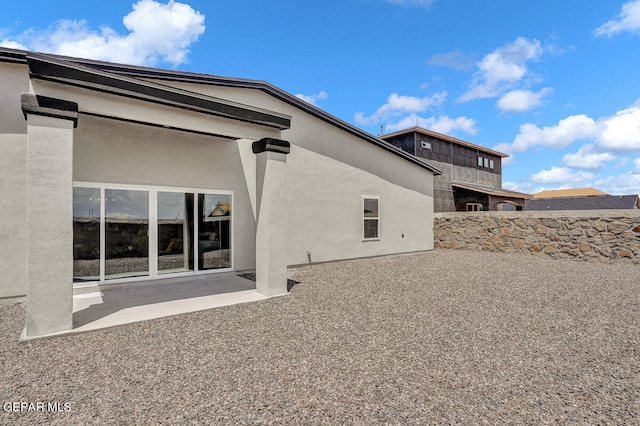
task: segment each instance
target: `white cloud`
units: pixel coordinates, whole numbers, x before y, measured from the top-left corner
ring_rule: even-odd
[[[470,55],[466,55],[458,50],[442,54],[435,54],[429,59],[428,64],[438,66],[446,67],[455,69],[460,70],[468,70],[472,68],[474,63],[474,58]]]
[[[553,166],[548,170],[543,170],[531,176],[531,180],[532,182],[548,184],[551,183],[561,183],[565,184],[570,183],[577,183],[586,181],[593,178],[595,174],[588,172],[573,172],[570,168]]]
[[[399,121],[385,126],[385,132],[392,132],[417,126],[440,133],[449,135],[455,133],[461,132],[466,134],[473,135],[477,134],[476,122],[472,119],[464,116],[453,118],[447,116],[431,117],[426,118],[418,116],[417,114],[412,114]]]
[[[475,74],[470,85],[470,89],[458,98],[458,102],[464,102],[477,99],[495,97],[499,96],[513,87],[527,76],[528,72],[526,64],[530,61],[538,61],[544,50],[539,40],[530,40],[520,36],[513,42],[499,48],[488,54],[476,64],[479,69]]]
[[[636,173],[640,173],[640,157],[634,160],[635,170]]]
[[[589,139],[595,142],[591,154],[596,153],[601,154],[611,152],[640,151],[640,99],[632,106],[619,111],[611,117],[601,117],[597,121],[584,114],[573,115],[560,120],[556,126],[545,126],[541,128],[531,123],[526,123],[520,126],[520,130],[512,143],[497,144],[496,149],[505,152],[522,152],[537,146],[559,149],[564,148],[579,140]]]
[[[605,149],[618,150],[640,150],[640,106],[638,101],[635,106],[618,111],[614,116],[607,118],[601,120],[602,130],[597,142],[598,146]]]
[[[133,4],[133,10],[123,18],[124,25],[129,32],[123,35],[105,25],[98,30],[91,29],[84,20],[65,20],[57,21],[45,30],[29,30],[11,40],[29,50],[138,65],[153,65],[159,62],[165,62],[176,66],[186,61],[190,46],[205,32],[205,17],[188,5],[171,0],[165,4],[150,0],[140,0]]]
[[[596,181],[593,186],[612,195],[623,195],[640,194],[640,173],[626,173],[615,176],[609,176],[603,179]]]
[[[597,152],[592,144],[582,146],[576,153],[569,153],[565,155],[562,160],[562,166],[573,168],[594,169],[598,169],[602,168],[605,162],[614,160],[616,156],[607,152]]]
[[[557,125],[540,128],[533,124],[527,123],[520,126],[520,131],[512,144],[507,144],[501,145],[502,149],[513,152],[521,152],[536,146],[541,146],[553,148],[563,148],[578,140],[595,137],[598,132],[598,127],[595,121],[586,115],[582,114],[568,117],[559,121]]]
[[[0,47],[2,47],[21,50],[28,50],[28,48],[24,45],[18,42],[5,38],[7,39],[4,39],[0,40]]]
[[[503,95],[497,102],[497,107],[503,111],[523,112],[542,104],[542,98],[554,91],[548,87],[536,92],[528,90],[516,90],[510,91]]]
[[[620,32],[628,31],[634,33],[640,31],[640,0],[633,0],[627,2],[622,5],[622,10],[615,18],[608,21],[603,24],[594,31],[594,35],[599,36],[611,36]]]
[[[323,100],[328,98],[328,96],[327,92],[323,91],[322,91],[317,94],[309,95],[297,94],[295,95],[296,97],[305,101],[315,106],[318,100]]]
[[[442,104],[446,98],[448,92],[444,91],[433,94],[435,95],[421,98],[410,96],[403,96],[393,93],[387,98],[387,103],[382,106],[372,115],[367,117],[361,112],[355,113],[355,121],[361,125],[371,125],[380,123],[392,117],[404,114],[417,113],[426,111],[428,108]]]

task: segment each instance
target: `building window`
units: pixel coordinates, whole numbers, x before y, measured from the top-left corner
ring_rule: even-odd
[[[466,206],[466,211],[470,212],[471,211],[483,211],[483,207],[482,204],[478,203],[467,203]]]
[[[143,187],[79,184],[73,188],[73,256],[74,282],[91,281],[105,282],[109,280],[136,277],[155,278],[163,274],[178,273],[196,273],[216,269],[232,269],[232,192]]]
[[[490,160],[489,158],[481,157],[483,156],[478,156],[478,167],[481,167],[488,168],[493,170],[494,168],[494,160]]]
[[[379,214],[379,197],[373,197],[365,196],[363,199],[363,240],[372,240],[379,239],[379,231],[380,227]]]
[[[421,147],[428,150],[431,150],[431,144],[428,142],[422,141],[421,143]]]

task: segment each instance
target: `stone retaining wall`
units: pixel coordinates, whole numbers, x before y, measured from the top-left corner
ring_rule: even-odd
[[[640,264],[640,210],[602,210],[598,211],[536,212],[519,211],[515,212],[441,213],[435,213],[434,228],[434,246],[439,248],[481,250],[516,253],[562,259],[571,259],[595,262],[609,263],[618,262]]]

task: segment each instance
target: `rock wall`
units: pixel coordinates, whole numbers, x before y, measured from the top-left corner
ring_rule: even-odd
[[[436,213],[434,220],[434,246],[439,248],[481,250],[515,253],[561,259],[571,259],[594,262],[609,263],[620,262],[640,265],[640,210],[601,210],[596,211],[542,212],[490,212],[468,213]]]

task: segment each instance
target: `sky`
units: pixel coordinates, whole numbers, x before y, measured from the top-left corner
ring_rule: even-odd
[[[547,0],[527,1],[499,0],[222,0],[113,0],[101,2],[22,0],[5,4],[0,19],[0,46],[116,62],[242,78],[264,80],[372,134],[388,133],[417,125],[509,154],[503,161],[503,188],[529,193],[552,189],[594,187],[614,195],[640,194],[640,0]]]

